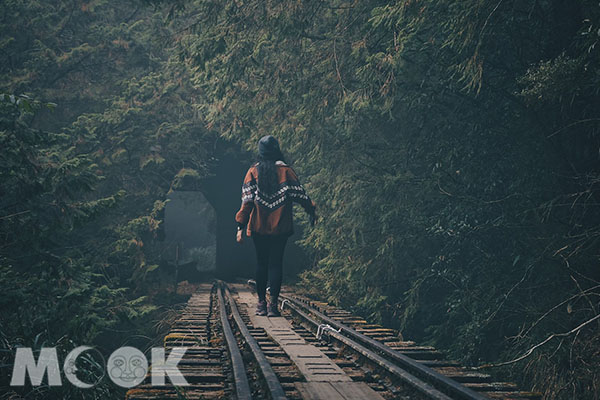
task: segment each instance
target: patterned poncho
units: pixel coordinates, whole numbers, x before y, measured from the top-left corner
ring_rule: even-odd
[[[299,203],[309,214],[313,214],[315,210],[315,204],[309,197],[297,177],[293,169],[281,161],[276,162],[279,186],[278,190],[273,195],[267,195],[258,189],[258,176],[257,163],[251,166],[246,174],[242,188],[242,204],[235,218],[238,224],[246,227],[247,236],[251,236],[252,232],[271,235],[278,234],[291,235],[293,231],[292,212],[293,202]]]

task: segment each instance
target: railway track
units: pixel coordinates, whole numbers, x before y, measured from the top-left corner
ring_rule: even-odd
[[[436,399],[452,399],[481,400],[485,399],[528,400],[541,399],[542,394],[533,392],[519,391],[515,384],[506,382],[495,382],[490,375],[482,373],[471,368],[462,367],[457,362],[446,360],[441,352],[430,346],[419,346],[415,342],[402,340],[398,333],[394,330],[371,324],[359,317],[353,316],[351,312],[290,292],[280,295],[281,307],[289,310],[288,315],[294,315],[305,325],[311,326],[322,336],[326,336],[341,346],[345,346],[352,353],[359,354],[358,358],[378,369],[403,382],[427,398]]]
[[[178,387],[172,385],[158,386],[152,386],[148,375],[143,383],[128,391],[126,395],[126,400],[185,399],[220,399],[232,397],[234,389],[234,381],[231,371],[231,364],[223,339],[219,305],[216,297],[215,286],[211,284],[203,284],[190,298],[180,318],[175,322],[170,331],[164,338],[163,343],[167,353],[178,347],[187,349],[183,358],[177,366],[190,386]]]
[[[187,399],[350,399],[373,400],[392,399],[439,400],[462,399],[468,400],[499,399],[524,400],[541,398],[540,394],[518,391],[514,384],[493,382],[490,376],[460,366],[454,362],[445,360],[435,349],[402,340],[396,331],[368,323],[346,311],[287,291],[280,296],[283,317],[271,318],[253,315],[257,299],[252,287],[242,284],[219,283],[202,285],[190,299],[184,311],[163,341],[167,352],[177,347],[184,347],[188,349],[178,367],[190,385],[181,387],[149,385],[150,379],[126,393],[126,400]]]

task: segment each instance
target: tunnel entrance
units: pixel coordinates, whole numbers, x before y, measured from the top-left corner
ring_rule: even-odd
[[[217,156],[211,166],[211,175],[198,181],[191,170],[182,169],[179,174],[180,183],[178,189],[170,192],[165,210],[165,226],[166,248],[164,253],[168,262],[174,269],[177,281],[187,280],[193,282],[216,277],[227,280],[234,278],[250,278],[254,276],[256,263],[255,252],[251,238],[245,237],[244,244],[238,244],[235,239],[236,233],[235,213],[239,210],[241,199],[241,186],[248,168],[254,161],[250,155],[234,145],[227,143],[216,149]],[[295,233],[287,243],[284,259],[284,275],[287,283],[308,265],[308,260],[304,252],[295,242],[301,235],[301,227],[294,225]]]
[[[227,149],[222,151],[212,169],[213,174],[201,182],[201,189],[207,199],[215,209],[217,217],[216,228],[216,239],[217,243],[216,254],[216,275],[223,279],[231,279],[237,277],[250,278],[254,276],[256,264],[254,247],[251,238],[245,237],[244,243],[240,245],[235,241],[236,229],[235,214],[239,210],[241,202],[241,186],[246,173],[250,165],[255,161],[253,156],[230,144]],[[308,259],[305,253],[295,242],[300,237],[302,232],[299,226],[294,225],[295,234],[290,238],[286,247],[284,259],[284,274],[287,282],[308,266]]]
[[[219,278],[226,279],[237,277],[251,277],[254,269],[254,250],[249,240],[240,245],[235,241],[236,225],[234,217],[240,206],[241,198],[241,185],[251,160],[249,156],[238,149],[230,149],[220,156],[213,166],[211,176],[202,180],[200,187],[206,198],[212,205],[216,212],[216,236],[217,240],[216,257],[216,274]]]
[[[198,281],[208,274],[212,274],[216,269],[216,250],[217,246],[216,229],[217,216],[213,207],[206,199],[202,192],[196,191],[181,191],[177,190],[169,193],[167,197],[168,201],[165,207],[165,233],[167,244],[166,250],[168,259],[174,261],[176,281],[186,281],[194,282]]]

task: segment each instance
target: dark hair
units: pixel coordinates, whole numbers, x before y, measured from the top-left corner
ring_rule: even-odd
[[[279,184],[276,162],[278,160],[285,161],[280,151],[279,156],[274,158],[271,157],[267,158],[259,155],[257,168],[258,172],[258,187],[261,193],[268,196],[272,195],[278,190]]]

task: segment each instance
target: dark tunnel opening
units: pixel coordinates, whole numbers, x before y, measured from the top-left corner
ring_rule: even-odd
[[[170,194],[165,215],[165,222],[168,246],[173,248],[169,252],[170,263],[179,265],[177,280],[199,281],[211,276],[226,280],[237,278],[253,278],[256,266],[255,253],[252,238],[246,237],[241,245],[235,241],[236,230],[235,215],[239,209],[241,201],[241,186],[247,170],[254,160],[251,155],[230,144],[217,149],[210,175],[202,180],[193,190],[176,190]],[[302,236],[302,228],[295,224],[294,234],[287,243],[284,259],[284,276],[288,282],[307,266],[308,259],[303,249],[294,242]]]
[[[254,161],[253,156],[238,149],[229,148],[218,156],[211,176],[203,181],[201,189],[206,198],[214,208],[217,216],[216,229],[217,246],[216,255],[216,276],[223,279],[230,279],[238,277],[249,278],[254,276],[256,264],[254,247],[251,238],[245,236],[243,244],[237,243],[235,239],[236,231],[235,215],[241,205],[241,186],[247,170]],[[305,252],[294,242],[302,236],[302,228],[295,223],[294,229],[295,233],[290,239],[286,248],[284,259],[284,275],[289,279],[296,275],[307,266],[308,260]]]

